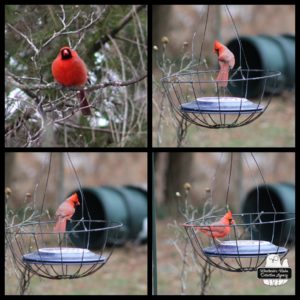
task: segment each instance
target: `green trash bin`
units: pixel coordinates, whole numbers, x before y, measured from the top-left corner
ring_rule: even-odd
[[[256,187],[248,192],[242,205],[242,213],[272,212],[274,212],[272,204],[273,202],[274,207],[277,212],[285,212],[285,214],[280,214],[276,216],[276,220],[281,220],[286,219],[288,221],[276,223],[275,233],[280,233],[274,237],[272,236],[274,223],[257,226],[258,230],[254,231],[253,230],[254,238],[269,241],[273,240],[275,243],[280,244],[280,241],[287,241],[293,242],[294,238],[295,226],[295,185],[290,183],[278,183],[274,184],[263,185]],[[261,218],[263,222],[273,221],[274,215],[263,214]],[[244,216],[244,223],[250,223],[249,215]],[[256,206],[259,201],[259,207]],[[273,200],[271,204],[270,198]]]
[[[241,36],[240,40],[243,47],[244,53],[240,51],[240,48],[238,39],[233,39],[226,45],[234,54],[236,63],[235,68],[240,65],[240,53],[241,55],[241,65],[242,69],[247,69],[247,63],[250,70],[280,71],[282,75],[278,78],[273,78],[258,80],[253,80],[248,82],[248,90],[247,97],[254,98],[260,95],[263,88],[266,92],[275,93],[279,93],[288,88],[293,88],[295,85],[295,36],[285,34],[287,35],[273,36],[268,35],[248,36]],[[245,87],[239,86],[243,83],[239,82],[234,86],[229,86],[231,93],[237,96],[244,91]],[[256,77],[257,73],[254,71],[252,75],[250,71],[249,77]],[[239,74],[237,74],[234,79],[238,79]]]
[[[90,249],[101,248],[104,242],[109,246],[115,244],[120,246],[129,240],[135,241],[139,233],[143,228],[143,222],[146,217],[147,219],[147,191],[143,188],[135,186],[103,186],[101,187],[85,187],[81,189],[85,200],[82,205],[77,207],[72,219],[77,220],[81,219],[83,214],[85,220],[104,220],[123,223],[122,227],[118,228],[115,234],[106,236],[107,232],[106,231],[90,232],[91,236],[89,246]],[[70,238],[77,246],[86,248],[87,233],[82,233],[70,234]],[[80,191],[78,190],[71,193],[77,192],[81,203],[82,204]],[[76,228],[82,230],[85,228],[81,225]],[[67,228],[71,231],[72,227]],[[67,225],[71,226],[71,223]],[[106,226],[104,222],[103,226]]]

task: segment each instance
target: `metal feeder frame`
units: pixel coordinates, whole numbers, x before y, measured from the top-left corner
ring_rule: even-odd
[[[55,221],[47,221],[29,222],[25,224],[7,227],[5,231],[6,235],[6,241],[13,256],[13,260],[17,268],[21,271],[25,269],[29,270],[33,275],[37,275],[44,278],[53,279],[70,279],[81,278],[93,274],[106,264],[112,253],[114,248],[114,243],[117,239],[118,229],[123,225],[119,223],[100,220],[69,220],[68,224],[65,232],[57,233],[53,232]],[[102,237],[95,250],[91,242],[93,235],[101,233]],[[106,244],[110,245],[109,249]]]
[[[269,254],[275,254],[284,257],[288,254],[288,250],[287,245],[290,239],[294,239],[291,221],[295,219],[295,213],[275,212],[263,212],[257,213],[232,214],[236,224],[229,225],[231,228],[230,233],[225,240],[218,241],[213,237],[208,237],[203,233],[198,231],[197,228],[206,227],[211,229],[208,225],[224,216],[214,216],[204,217],[184,223],[184,227],[195,252],[198,255],[206,262],[215,267],[226,271],[237,272],[256,271],[259,267],[263,267],[264,262]],[[272,226],[272,233],[270,242],[262,240],[261,234],[263,227]],[[286,229],[288,233],[285,239],[283,233]],[[243,220],[250,220],[250,222],[243,222]],[[219,225],[218,227],[223,227],[228,225]],[[242,235],[239,231],[243,231]]]
[[[221,81],[214,80],[217,76],[219,70],[195,71],[184,73],[178,73],[162,78],[161,82],[170,104],[172,113],[179,123],[182,118],[195,125],[207,128],[231,128],[243,126],[252,122],[262,115],[266,110],[270,103],[279,81],[280,72],[238,68],[230,72],[230,74],[227,87],[220,87]],[[254,95],[251,89],[256,90],[256,100],[253,102],[247,99]]]
[[[190,241],[196,253],[206,262],[215,267],[226,271],[237,272],[255,271],[262,266],[269,254],[274,254],[284,258],[287,255],[289,242],[293,243],[295,239],[295,213],[287,212],[277,211],[274,204],[269,190],[257,161],[251,152],[251,158],[255,164],[257,170],[266,190],[266,200],[271,205],[267,206],[261,206],[261,202],[257,181],[257,174],[250,174],[256,184],[256,212],[244,212],[240,214],[232,214],[233,222],[228,225],[216,225],[216,222],[220,220],[224,215],[213,216],[211,215],[205,215],[200,218],[193,220],[189,220],[183,224]],[[230,226],[230,232],[221,241],[212,236],[212,227],[216,227],[220,228]],[[228,202],[232,171],[233,161],[233,153],[231,153],[230,158],[226,197],[226,213],[229,208]],[[213,178],[215,178],[219,172],[219,165]],[[246,164],[249,168],[249,163],[247,160],[247,155],[245,155]],[[200,230],[205,227],[207,235]]]

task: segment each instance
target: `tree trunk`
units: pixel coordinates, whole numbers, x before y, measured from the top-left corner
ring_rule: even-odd
[[[161,39],[162,37],[167,35],[169,31],[168,25],[170,18],[172,7],[171,5],[153,5],[152,8],[153,13],[152,14],[152,24],[156,24],[153,27],[153,35],[152,33],[153,39],[153,45],[161,46]]]
[[[12,181],[13,177],[14,166],[15,158],[15,153],[13,152],[9,153],[5,153],[5,187],[9,187],[11,188]]]
[[[193,153],[169,153],[168,158],[168,165],[165,174],[166,189],[165,190],[165,198],[164,196],[165,203],[173,212],[175,211],[177,202],[173,200],[175,200],[175,194],[177,191],[182,193],[184,183],[190,182],[192,176],[193,158]]]

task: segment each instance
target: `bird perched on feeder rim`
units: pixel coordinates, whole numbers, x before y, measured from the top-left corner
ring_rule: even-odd
[[[231,69],[234,67],[235,63],[235,58],[233,54],[227,47],[216,40],[214,43],[214,52],[218,55],[218,59],[220,68],[220,70],[216,79],[216,81],[219,81],[218,84],[219,87],[227,87],[228,83],[229,72],[229,68]]]
[[[223,238],[229,235],[229,234],[231,230],[231,225],[235,224],[235,222],[233,219],[231,211],[228,209],[227,213],[218,221],[214,222],[211,224],[207,226],[198,226],[190,224],[185,224],[184,226],[188,227],[192,227],[198,231],[199,231],[205,234],[206,236],[211,237],[215,239],[220,243],[222,243],[217,239],[219,238]]]
[[[65,232],[66,230],[66,222],[71,219],[75,212],[75,206],[81,205],[80,204],[77,194],[78,193],[74,193],[61,204],[58,208],[55,215],[57,219],[54,229],[54,233]]]

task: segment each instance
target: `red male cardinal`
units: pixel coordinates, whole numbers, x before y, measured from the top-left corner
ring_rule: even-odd
[[[75,206],[80,204],[78,197],[76,193],[74,193],[66,200],[59,206],[56,212],[57,221],[54,228],[54,232],[58,233],[59,232],[65,232],[66,228],[66,221],[71,219],[71,218],[75,212]]]
[[[225,46],[218,41],[216,40],[214,44],[214,51],[217,53],[220,69],[219,73],[216,80],[221,82],[218,82],[219,87],[227,87],[228,82],[229,68],[231,69],[234,67],[235,63],[235,58],[232,52]]]
[[[225,237],[229,234],[231,229],[230,225],[235,223],[235,222],[232,218],[232,214],[230,210],[218,221],[213,223],[208,226],[202,227],[191,225],[186,224],[185,226],[192,227],[203,233],[209,237],[217,238],[221,238]]]
[[[82,87],[86,84],[88,76],[87,75],[87,69],[85,64],[81,58],[78,55],[76,51],[71,49],[68,47],[64,47],[60,49],[60,50],[58,55],[52,64],[52,74],[56,81],[64,86],[71,87]],[[84,90],[79,92],[79,96],[81,111],[83,115],[91,115],[91,111],[89,107],[88,108],[89,104],[85,96]]]

